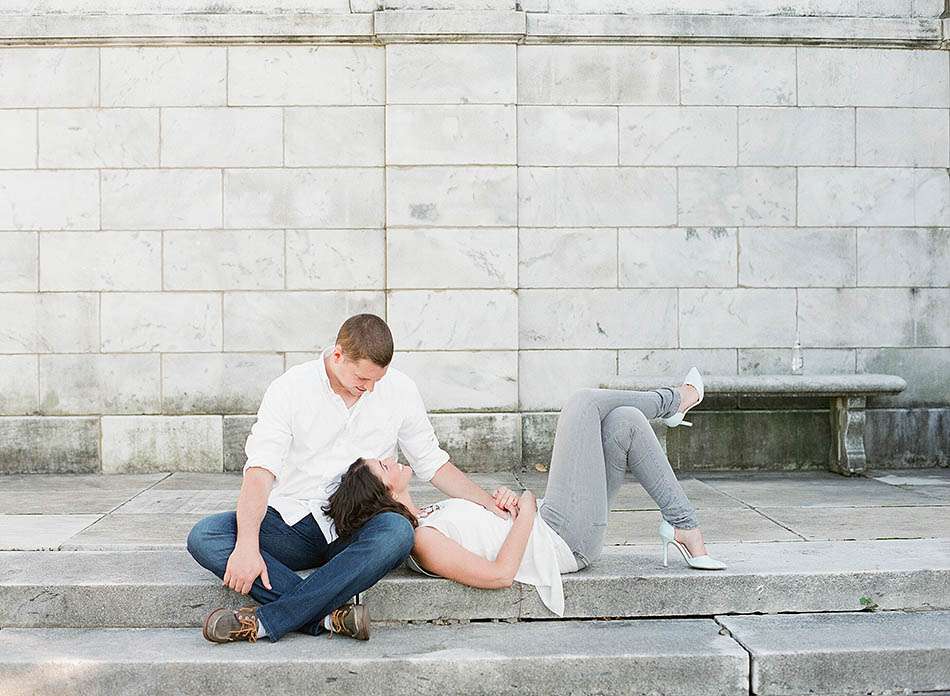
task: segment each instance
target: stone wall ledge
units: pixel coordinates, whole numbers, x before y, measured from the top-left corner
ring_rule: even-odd
[[[901,45],[938,44],[942,37],[940,21],[936,19],[904,18],[684,15],[660,15],[528,14],[526,40],[581,38],[605,40],[633,37],[681,42],[694,41],[778,42],[877,45]]]
[[[688,14],[766,16],[934,17],[944,14],[946,0],[888,0],[884,2],[872,2],[865,0],[550,0],[279,0],[147,0],[147,4],[140,0],[4,0],[0,14],[30,14],[83,13],[109,14],[267,12],[338,13],[370,13],[381,10],[432,10],[447,11],[484,10],[560,14]]]
[[[517,11],[500,12],[496,11],[381,11],[374,13],[375,32],[378,38],[383,41],[398,40],[416,40],[416,37],[438,37],[441,42],[445,37],[477,35],[504,38],[508,37],[518,40],[527,34],[526,13]]]
[[[59,14],[0,16],[0,44],[27,44],[58,45],[93,43],[113,44],[212,43],[238,43],[293,42],[297,40],[324,42],[329,41],[368,42],[374,39],[374,16],[369,14],[286,13],[212,13],[114,14]]]
[[[10,12],[0,14],[0,44],[9,45],[217,43],[381,43],[415,41],[463,42],[499,41],[533,43],[592,42],[802,44],[858,46],[946,48],[950,20],[933,17],[868,17],[682,14],[578,14],[497,10],[389,10],[372,12],[308,12],[282,11],[234,12],[182,11],[158,13]]]

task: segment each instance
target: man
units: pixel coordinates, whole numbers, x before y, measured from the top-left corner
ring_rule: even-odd
[[[371,586],[406,559],[413,545],[413,529],[408,519],[389,511],[375,516],[348,539],[338,539],[331,520],[321,511],[341,474],[359,457],[384,458],[395,456],[397,443],[417,476],[430,481],[447,496],[465,498],[507,517],[492,497],[457,469],[437,441],[417,387],[407,375],[388,367],[393,357],[393,336],[384,321],[373,314],[359,314],[344,321],[333,346],[323,351],[321,358],[295,366],[273,381],[266,391],[246,446],[247,461],[236,511],[213,515],[198,522],[188,536],[188,551],[203,566],[223,579],[223,584],[242,594],[249,594],[262,606],[214,610],[204,621],[203,636],[212,642],[253,641],[265,636],[274,642],[293,629],[316,636],[325,630],[366,640],[369,634],[366,607],[345,602]],[[305,580],[294,571],[316,568]]]

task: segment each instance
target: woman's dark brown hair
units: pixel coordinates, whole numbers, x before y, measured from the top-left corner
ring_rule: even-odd
[[[370,469],[367,461],[359,457],[343,475],[338,486],[330,497],[327,505],[323,507],[323,512],[333,519],[338,535],[345,540],[357,531],[370,519],[377,514],[384,512],[393,512],[404,516],[414,528],[418,525],[416,518],[406,506],[396,500],[382,482]]]

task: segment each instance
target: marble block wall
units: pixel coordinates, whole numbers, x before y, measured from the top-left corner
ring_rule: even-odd
[[[0,48],[0,471],[218,471],[243,466],[243,443],[266,385],[290,366],[315,357],[347,315],[368,310],[388,319],[399,349],[394,364],[416,378],[440,435],[456,461],[470,469],[512,468],[545,460],[555,414],[571,391],[624,373],[678,375],[693,364],[711,373],[786,372],[796,334],[804,345],[806,370],[818,372],[892,372],[908,378],[907,393],[872,403],[872,465],[945,464],[950,456],[950,69],[947,51],[937,48],[708,44],[684,41],[588,43],[450,42],[246,43],[9,46]],[[817,407],[786,418],[782,427],[806,439],[827,437],[827,413]],[[704,468],[703,451],[683,440],[677,466]],[[781,467],[819,465],[825,442]],[[757,412],[750,421],[723,420],[726,430],[762,420]]]

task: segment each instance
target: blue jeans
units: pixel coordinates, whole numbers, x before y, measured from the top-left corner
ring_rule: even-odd
[[[266,589],[257,577],[249,595],[261,604],[256,613],[272,642],[294,629],[315,636],[323,631],[322,621],[331,611],[374,584],[405,560],[412,548],[414,532],[408,520],[397,513],[385,512],[374,516],[357,532],[346,540],[338,539],[328,544],[313,515],[308,515],[292,526],[286,524],[275,509],[268,507],[260,528],[259,543],[272,589]],[[188,550],[198,563],[223,579],[228,560],[236,545],[237,525],[235,512],[224,512],[201,519],[190,532],[187,543]],[[307,578],[302,578],[294,571],[316,568]]]

